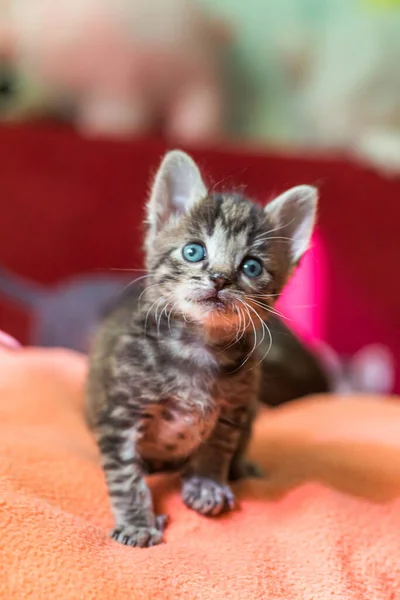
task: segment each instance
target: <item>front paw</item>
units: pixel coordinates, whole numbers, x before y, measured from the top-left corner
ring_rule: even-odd
[[[138,527],[126,525],[122,526],[116,526],[111,533],[112,539],[124,545],[143,548],[157,545],[163,542],[163,531],[157,528],[147,527]],[[160,526],[158,522],[156,526]]]
[[[186,479],[183,484],[182,497],[185,505],[203,515],[211,516],[215,516],[225,511],[233,510],[235,506],[235,498],[229,486],[220,484],[207,478],[197,476],[193,476]]]

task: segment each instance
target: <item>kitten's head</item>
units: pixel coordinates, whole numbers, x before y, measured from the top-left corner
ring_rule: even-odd
[[[147,268],[152,275],[152,298],[160,299],[159,308],[167,306],[177,314],[183,314],[185,318],[205,324],[209,321],[234,324],[238,322],[260,325],[256,312],[264,321],[293,270],[308,247],[316,216],[317,192],[315,188],[303,185],[291,189],[263,207],[253,203],[237,193],[209,194],[197,166],[189,156],[180,151],[170,151],[165,157],[156,175],[147,208],[148,229],[145,244]]]

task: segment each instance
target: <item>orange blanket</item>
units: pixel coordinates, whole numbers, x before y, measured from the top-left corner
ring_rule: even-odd
[[[395,498],[400,494],[400,408],[395,402],[360,399],[334,400],[319,398],[270,412],[259,419],[253,451],[270,473],[269,480],[243,482],[236,487],[241,509],[220,519],[205,519],[186,509],[179,498],[177,478],[157,477],[151,482],[158,510],[171,516],[164,545],[144,550],[124,547],[110,540],[106,534],[112,523],[102,471],[99,466],[96,448],[83,422],[81,408],[85,358],[65,351],[31,350],[16,351],[0,350],[0,505],[1,527],[0,558],[0,598],[10,600],[162,599],[213,600],[279,599],[290,600],[391,600],[400,597],[400,503]]]

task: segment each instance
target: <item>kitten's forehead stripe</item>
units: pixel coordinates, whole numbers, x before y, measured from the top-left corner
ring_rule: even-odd
[[[219,195],[214,197],[211,197],[208,203],[206,217],[207,215],[206,231],[208,236],[212,236],[214,232],[215,225],[217,220],[220,216],[223,202],[223,196]]]
[[[194,234],[194,230],[201,230],[206,234],[208,238],[217,237],[220,243],[223,243],[222,237],[224,237],[224,241],[234,238],[238,241],[241,235],[245,233],[246,239],[246,245],[250,245],[258,233],[265,232],[265,215],[263,209],[259,206],[252,203],[238,193],[213,195],[207,198],[192,210],[191,221],[187,228]]]
[[[218,255],[221,262],[230,255],[234,255],[237,251],[251,248],[257,236],[266,233],[267,222],[263,208],[251,202],[238,193],[213,195],[207,198],[196,207],[192,213],[190,231],[197,229],[197,234],[202,233],[206,238],[210,253],[214,256]]]

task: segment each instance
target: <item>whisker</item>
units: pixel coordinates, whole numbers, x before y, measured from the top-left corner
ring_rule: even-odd
[[[290,222],[279,226],[268,231],[268,233],[273,233],[273,232],[281,230],[287,227],[292,224],[295,220],[295,218],[293,218]]]
[[[170,311],[167,316],[167,320],[169,332],[172,337],[171,327],[171,323],[170,321],[174,310],[177,303],[176,302],[172,304],[172,307]]]
[[[246,306],[255,313],[259,320],[262,328],[263,335],[261,341],[257,344],[257,348],[261,345],[265,338],[265,324],[263,320],[257,311],[249,304],[245,302]]]
[[[218,353],[219,354],[223,353],[234,345],[240,340],[243,335],[244,332],[242,332],[242,336],[238,337],[241,330],[241,327],[242,317],[239,312],[240,308],[235,305],[234,308],[238,315],[240,320],[239,323],[239,329],[236,333],[235,339],[231,342]]]
[[[154,306],[160,302],[163,298],[163,295],[162,297],[154,301],[151,305],[146,314],[144,326],[144,330],[146,333],[147,328],[147,324],[150,313],[153,307]]]
[[[162,316],[169,304],[168,298],[171,296],[172,292],[170,292],[166,297],[164,296],[161,297],[156,307],[155,316],[155,318],[157,326],[157,337],[161,336],[160,335],[160,328]],[[163,307],[159,316],[158,315],[159,305],[162,301],[166,302],[165,306]]]
[[[237,337],[237,342],[239,342],[243,337],[246,331],[247,327],[247,325],[244,312],[240,308],[240,312],[243,319],[243,325],[241,329],[241,332],[238,338]]]
[[[256,305],[257,306],[264,309],[267,312],[275,316],[280,318],[280,319],[288,321],[293,322],[294,319],[285,315],[274,309],[263,306],[253,301]]]
[[[252,326],[254,335],[254,342],[253,347],[239,366],[230,373],[234,373],[241,369],[244,365],[249,360],[255,349],[257,344],[257,330],[255,326],[254,322],[246,305],[246,303],[239,299],[238,300],[243,306],[249,317],[249,320]]]
[[[279,293],[275,293],[277,294],[247,294],[246,296],[249,298],[271,298],[278,297],[282,294]]]
[[[267,233],[265,233],[255,237],[254,240],[256,243],[262,241],[274,240],[278,240],[285,241],[289,243],[293,241],[292,238],[283,236],[271,236]],[[299,240],[305,241],[309,238],[299,238]]]
[[[240,333],[242,330],[242,320],[243,316],[240,307],[239,307],[235,305],[235,309],[237,313],[239,319],[239,323],[236,334],[235,339],[235,343],[239,341],[239,337]]]
[[[265,338],[265,330],[267,330],[269,338],[269,345],[267,350],[265,353],[256,364],[251,367],[250,367],[249,371],[256,368],[268,355],[272,347],[272,336],[271,331],[268,326],[263,320],[256,310],[252,307],[253,306],[248,305],[249,308],[254,311],[258,318],[259,318],[263,331],[263,336],[261,342],[257,345],[257,349],[262,344]]]
[[[253,370],[252,369],[257,367],[266,357],[269,353],[271,349],[272,345],[272,335],[270,330],[268,326],[262,319],[255,309],[253,309],[249,304],[248,307],[252,309],[256,314],[259,319],[263,329],[263,337],[261,341],[257,346],[257,348],[261,345],[265,338],[265,329],[267,330],[269,337],[269,346],[266,352],[256,364],[252,366],[249,370]]]
[[[271,236],[267,233],[265,233],[255,237],[254,240],[256,243],[262,241],[275,240],[279,240],[289,242],[287,243],[292,242],[292,239],[288,237],[282,236]]]
[[[289,321],[293,321],[293,319],[285,315],[276,309],[271,307],[268,305],[249,297],[250,298],[252,303],[261,308],[262,308],[271,314],[272,314],[281,318]]]
[[[141,269],[123,268],[108,268],[104,270],[110,271],[129,272],[144,272],[145,270],[146,269]],[[96,269],[98,270],[102,269],[100,268]]]
[[[157,336],[159,339],[160,333],[160,328],[161,320],[163,312],[165,309],[165,304],[161,311],[160,315],[158,317],[158,311],[159,307],[157,304],[155,313],[156,327]],[[162,298],[161,301],[163,300]]]
[[[137,282],[146,278],[154,276],[149,274],[148,275],[144,275],[135,279],[127,284],[123,289],[123,292],[126,291],[126,290]]]
[[[141,299],[146,292],[150,289],[159,285],[159,283],[154,283],[156,284],[151,284],[151,285],[146,287],[141,293],[138,300],[138,304],[140,305],[140,303]]]
[[[255,350],[257,346],[257,329],[248,309],[247,303],[243,301],[243,304],[247,313],[248,313],[251,325],[252,325],[254,337],[254,341],[253,346],[250,352],[244,361],[242,366],[249,360]]]
[[[269,345],[267,350],[265,353],[257,363],[252,367],[248,370],[252,370],[252,369],[257,367],[258,365],[262,363],[269,353],[272,347],[272,335],[271,331],[266,323],[264,323],[264,325],[268,333],[269,337]]]
[[[216,189],[226,182],[232,177],[233,173],[230,174],[217,181],[213,184],[209,193],[210,195],[214,193]],[[241,175],[247,171],[247,167],[244,168],[239,170],[234,173],[235,177],[239,175]],[[247,186],[243,185],[239,186],[241,187],[236,188],[236,192],[238,190],[245,190]]]

